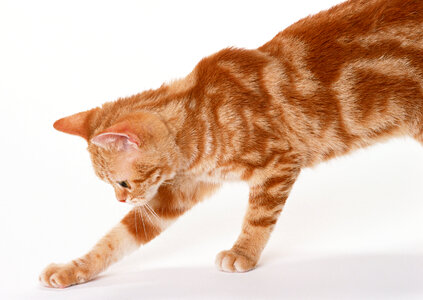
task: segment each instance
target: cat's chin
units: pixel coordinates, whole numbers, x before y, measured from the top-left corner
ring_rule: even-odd
[[[125,203],[127,203],[133,206],[134,207],[142,207],[146,205],[149,201],[150,200],[142,199],[133,199],[135,200],[130,200]]]

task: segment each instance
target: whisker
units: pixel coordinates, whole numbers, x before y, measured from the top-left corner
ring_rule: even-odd
[[[152,220],[149,215],[149,212],[146,208],[145,213],[146,211],[146,216],[147,216],[151,224],[152,225],[157,229],[158,229],[154,222]]]
[[[147,204],[146,207],[151,213],[152,216],[156,219],[159,226],[162,227],[164,223],[163,222],[163,221],[157,214],[152,207]]]
[[[149,205],[147,202],[146,207],[152,214],[154,216],[161,222],[162,221],[161,219],[150,205]]]
[[[138,232],[137,225],[138,222],[137,217],[138,213],[138,209],[137,208],[133,211],[135,212],[134,223],[136,231],[136,236],[138,236]]]
[[[152,206],[149,205],[149,207],[154,214],[158,217],[159,217],[157,213],[155,211]]]
[[[165,185],[172,186],[173,185],[172,181],[165,181],[161,183],[161,185]]]
[[[162,224],[161,219],[158,218],[158,217],[151,213],[151,208],[147,207],[147,204],[145,207],[147,208],[146,211],[148,217],[150,221],[154,228],[158,230],[159,231],[161,231],[161,226]],[[150,217],[149,215],[151,214],[151,215],[156,218],[158,224],[155,223],[157,222],[153,222],[153,221]]]
[[[145,225],[143,217],[143,209],[144,208],[140,207],[141,217],[143,226],[146,239],[147,239],[147,233],[146,232]]]

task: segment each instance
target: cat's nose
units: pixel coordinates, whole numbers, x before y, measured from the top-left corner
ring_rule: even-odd
[[[118,199],[119,202],[126,202],[126,199]]]

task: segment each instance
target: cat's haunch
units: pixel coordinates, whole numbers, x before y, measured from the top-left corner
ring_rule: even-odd
[[[220,252],[215,263],[220,270],[230,272],[245,272],[255,267],[300,170],[326,160],[395,136],[408,135],[423,143],[423,0],[350,0],[321,13],[306,18],[285,29],[269,42],[255,50],[228,48],[203,59],[187,77],[173,83],[58,120],[53,126],[58,130],[83,137],[88,143],[88,148],[96,174],[115,188],[117,200],[134,205],[133,209],[86,255],[67,264],[48,266],[40,276],[42,282],[49,287],[64,287],[88,281],[126,254],[151,240],[185,212],[214,191],[226,180],[243,180],[250,186],[249,204],[240,235],[231,250]]]

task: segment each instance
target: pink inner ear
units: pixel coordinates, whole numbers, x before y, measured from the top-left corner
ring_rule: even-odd
[[[119,150],[124,150],[130,147],[139,147],[140,143],[139,138],[130,134],[123,133],[107,132],[98,135],[91,139],[91,142],[100,147],[105,148],[116,148]]]

